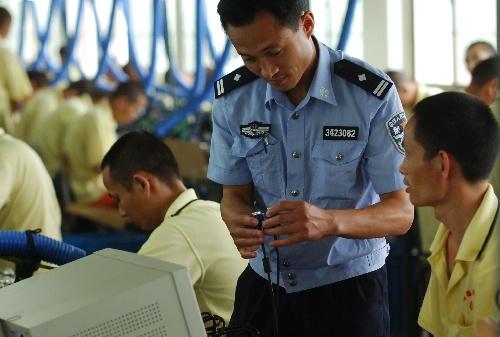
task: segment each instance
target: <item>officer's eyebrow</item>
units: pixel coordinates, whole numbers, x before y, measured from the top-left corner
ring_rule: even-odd
[[[266,52],[271,49],[276,48],[277,48],[277,46],[273,44],[271,44],[264,47],[258,51],[257,50],[257,54],[262,54]],[[253,55],[244,54],[246,53],[241,53],[237,51],[240,56],[251,56]]]

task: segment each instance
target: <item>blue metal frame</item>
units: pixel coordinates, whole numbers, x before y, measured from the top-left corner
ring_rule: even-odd
[[[194,83],[190,86],[184,83],[170,48],[170,39],[166,0],[153,0],[151,51],[150,63],[146,71],[142,70],[138,62],[137,53],[133,37],[133,23],[130,13],[129,0],[113,0],[111,15],[107,29],[103,32],[97,13],[95,0],[80,0],[76,20],[75,30],[70,37],[67,25],[66,0],[52,0],[50,6],[46,27],[42,31],[34,1],[26,0],[22,2],[19,52],[21,56],[23,51],[26,20],[28,12],[32,14],[37,37],[40,42],[40,47],[36,58],[31,67],[35,69],[47,69],[55,73],[53,83],[68,79],[68,67],[75,64],[83,76],[74,52],[78,41],[79,33],[84,16],[85,1],[89,4],[95,18],[99,53],[98,69],[94,79],[98,86],[109,90],[102,79],[109,70],[118,81],[127,81],[127,75],[110,59],[109,52],[117,11],[122,10],[127,26],[127,35],[129,50],[129,59],[144,84],[146,92],[150,95],[163,93],[187,100],[188,104],[172,114],[158,125],[156,129],[156,134],[162,137],[166,135],[189,114],[198,110],[201,103],[212,96],[212,84],[221,74],[230,52],[230,43],[227,39],[223,52],[218,54],[211,38],[206,15],[205,0],[196,0],[196,35],[195,76]],[[60,13],[63,23],[63,29],[68,45],[67,58],[61,67],[54,66],[47,54],[47,47],[56,13]],[[173,83],[165,85],[154,83],[158,53],[157,41],[163,39],[165,46],[165,52],[170,64],[170,70]],[[357,0],[349,0],[342,31],[338,45],[338,49],[345,49],[349,37],[356,8]],[[206,51],[214,61],[215,68],[209,79],[203,62]]]

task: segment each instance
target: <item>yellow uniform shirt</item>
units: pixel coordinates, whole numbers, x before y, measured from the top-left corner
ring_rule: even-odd
[[[15,127],[15,133],[16,137],[33,146],[33,136],[37,131],[40,126],[42,120],[53,112],[58,106],[60,99],[60,93],[53,88],[47,87],[48,88],[43,88],[37,91],[24,107],[21,113],[21,118],[19,122]]]
[[[195,291],[200,310],[221,316],[228,323],[233,310],[235,290],[238,277],[247,265],[247,261],[240,257],[227,228],[221,217],[219,204],[211,201],[196,200],[185,208],[177,215],[172,216],[193,199],[197,199],[194,190],[190,189],[181,194],[168,209],[163,223],[153,231],[147,242],[143,245],[138,254],[144,255],[186,266]]]
[[[91,98],[87,95],[82,95],[69,98],[61,103],[59,107],[52,113],[44,117],[40,123],[40,127],[35,130],[33,136],[33,146],[40,155],[50,175],[53,177],[61,170],[63,161],[63,154],[64,142],[68,129],[75,120],[92,108],[92,103]]]
[[[117,138],[116,130],[117,124],[113,116],[109,103],[106,99],[102,104],[100,104],[90,111],[75,120],[69,128],[65,138],[64,151],[64,155],[68,165],[68,174],[71,188],[75,195],[76,201],[80,203],[91,203],[98,200],[106,191],[102,181],[100,170],[100,163],[106,153],[114,143]]]
[[[488,317],[499,318],[499,311],[495,299],[500,288],[499,283],[500,264],[498,247],[500,242],[499,220],[497,215],[496,224],[494,221],[498,206],[498,200],[494,193],[492,186],[490,185],[481,204],[471,221],[466,231],[457,253],[455,266],[449,279],[447,275],[446,246],[448,231],[441,223],[431,248],[431,255],[428,260],[431,266],[431,276],[418,320],[420,326],[431,333],[436,337],[470,337],[475,329],[475,325],[480,319]]]
[[[26,72],[16,55],[8,49],[4,41],[0,37],[0,128],[3,128],[7,132],[12,133],[14,128],[11,117],[11,101],[16,101],[24,99],[28,97],[32,94],[32,88]]]
[[[52,182],[36,152],[23,142],[6,134],[0,128],[0,230],[15,230],[22,231],[39,228],[42,230],[42,234],[58,240],[61,239],[60,227],[61,223],[61,212],[56,197]]]

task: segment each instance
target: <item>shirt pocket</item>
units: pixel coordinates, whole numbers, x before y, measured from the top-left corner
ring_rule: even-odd
[[[252,176],[253,181],[257,192],[266,200],[269,195],[275,198],[281,198],[285,189],[284,182],[285,171],[284,171],[282,141],[270,135],[267,135],[267,145],[262,138],[255,139],[242,137],[236,139],[231,149],[232,155],[245,159]]]
[[[447,327],[445,327],[446,335],[444,336],[449,337],[468,337],[473,335],[474,329],[473,325],[465,325],[449,323]]]
[[[350,199],[359,197],[354,192],[360,171],[360,162],[366,145],[366,141],[331,141],[317,140],[313,147],[311,156],[313,160],[312,166],[311,187],[311,196],[313,200],[330,199]]]

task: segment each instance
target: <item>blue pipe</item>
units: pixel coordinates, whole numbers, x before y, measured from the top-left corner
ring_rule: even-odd
[[[68,22],[68,16],[67,11],[66,0],[61,0],[61,14],[62,28],[64,35],[64,39],[67,48],[68,41],[70,41],[69,35]],[[87,77],[83,73],[80,63],[75,58],[72,52],[70,59],[70,64],[73,64],[83,80]],[[83,20],[83,8],[84,7],[80,6],[79,12],[77,16],[81,15]],[[69,74],[70,73],[66,72],[63,79],[69,80]],[[53,73],[57,73],[58,71],[57,67],[54,67]],[[59,69],[59,71],[62,67],[62,64]],[[76,28],[75,31],[76,33]],[[68,59],[68,54],[67,57]]]
[[[224,49],[221,56],[217,61],[214,73],[210,81],[208,81],[202,94],[196,97],[193,97],[187,105],[176,112],[164,121],[156,128],[155,133],[158,137],[165,137],[177,124],[181,122],[185,119],[187,115],[194,112],[204,100],[209,99],[212,95],[213,86],[211,84],[219,74],[221,74],[225,63],[229,55],[231,49],[231,45],[229,41],[227,41]]]
[[[29,3],[25,0],[22,3],[21,7],[20,22],[19,37],[18,54],[21,58],[22,57],[24,45],[24,31],[26,19],[26,12],[27,3]]]
[[[127,35],[129,51],[129,62],[135,70],[139,77],[141,81],[144,81],[145,75],[138,61],[135,44],[133,40],[133,29],[132,20],[130,16],[130,8],[128,0],[123,0],[123,6],[124,16],[127,23]]]
[[[128,0],[113,0],[113,4],[109,26],[107,32],[101,31],[100,25],[94,0],[80,0],[75,31],[68,41],[68,58],[56,74],[53,83],[68,77],[68,68],[70,64],[77,64],[74,54],[84,13],[84,1],[88,1],[93,8],[97,29],[97,37],[100,53],[98,70],[94,79],[100,86],[104,85],[100,80],[104,73],[108,70],[121,81],[126,79],[125,75],[121,69],[111,62],[109,55],[110,42],[115,24],[116,12],[121,5],[127,24],[128,30],[127,34],[129,49],[129,59],[150,92],[161,93],[167,93],[188,100],[189,104],[179,110],[158,126],[156,133],[162,136],[166,134],[190,113],[197,110],[201,102],[210,97],[212,88],[211,82],[220,76],[224,65],[229,54],[230,44],[226,41],[226,45],[219,58],[211,38],[206,17],[205,0],[196,0],[196,48],[195,62],[196,68],[194,85],[188,86],[181,78],[177,65],[170,49],[167,9],[165,0],[154,0],[152,46],[150,64],[146,71],[142,70],[138,63],[136,49],[133,39],[133,31]],[[46,58],[46,46],[52,23],[52,18],[59,5],[64,22],[65,34],[68,38],[65,0],[52,0],[46,28],[42,33],[33,1],[23,0],[22,8],[19,51],[22,55],[24,42],[24,32],[27,12],[31,10],[37,34],[41,47],[34,66],[39,66],[44,62],[47,67],[52,68],[53,66]],[[165,50],[170,63],[170,70],[174,85],[154,85],[154,73],[156,69],[157,51],[157,39],[163,34],[165,45]],[[345,49],[352,25],[357,2],[353,0],[349,0],[341,34],[338,45],[338,49]],[[216,67],[210,79],[206,79],[206,73],[203,63],[203,55],[205,43],[208,43],[209,54],[215,63]]]
[[[170,48],[169,29],[168,22],[168,18],[165,1],[163,0],[162,3],[163,7],[162,12],[166,14],[163,15],[163,35],[166,54],[169,61],[170,74],[172,77],[174,86],[178,87],[177,91],[180,91],[182,97],[185,98],[189,97],[189,93],[190,89],[183,81],[181,77],[176,63],[174,59]]]
[[[80,27],[83,19],[84,10],[83,12],[84,4],[84,0],[80,0],[77,16],[75,30],[71,39],[69,39],[67,54],[66,59],[60,70],[54,77],[52,84],[56,83],[63,79],[68,79],[68,70],[70,64],[74,63],[74,52],[77,40],[78,40]]]
[[[32,233],[35,248],[36,256],[42,260],[51,263],[62,265],[73,261],[83,257],[87,254],[85,251],[76,247],[50,238],[43,235]],[[9,231],[0,231],[0,256],[23,257],[30,257],[32,253],[28,243],[26,232]]]
[[[111,38],[112,36],[117,6],[121,0],[114,0],[112,8],[111,13],[108,30],[106,36],[103,40],[103,44],[101,46],[102,57],[99,63],[98,70],[96,75],[94,81],[98,82],[105,72],[109,67],[108,56]]]
[[[204,26],[202,34],[203,32],[203,37],[207,42],[211,58],[215,60],[217,58],[217,54],[216,49],[211,38],[211,36],[206,17],[206,7],[204,2],[203,8],[203,12],[204,20],[203,22]]]
[[[192,95],[195,96],[200,95],[202,92],[205,80],[205,75],[206,71],[203,65],[202,53],[203,51],[203,40],[205,24],[204,23],[204,15],[205,13],[203,4],[203,0],[196,0],[196,32],[195,65],[195,81],[193,86],[191,90]]]
[[[355,12],[357,1],[355,0],[349,0],[343,25],[337,48],[339,50],[345,50],[351,30]]]
[[[48,64],[46,53],[46,47],[48,39],[52,25],[54,14],[57,9],[61,8],[60,4],[60,0],[52,0],[50,6],[45,30],[42,33],[40,27],[39,37],[39,41],[40,45],[39,50],[37,57],[32,66],[35,69],[40,69],[42,63]]]
[[[161,0],[154,0],[153,5],[153,29],[151,43],[151,48],[150,63],[149,67],[148,72],[145,79],[145,84],[144,82],[146,92],[150,93],[154,85],[154,74],[156,69],[157,51],[157,39],[161,33],[162,15],[165,15],[162,10],[164,8],[161,3]]]
[[[67,24],[67,11],[66,2],[67,1],[63,0],[61,2],[61,19],[63,23],[63,25],[62,27],[65,38],[67,39],[68,35]]]
[[[110,71],[113,76],[120,82],[124,82],[128,79],[125,73],[116,63],[112,62],[108,55],[108,50],[105,54],[103,51],[104,60],[105,64],[105,69]],[[111,19],[113,22],[110,22],[109,35],[104,38],[100,36],[100,29],[98,32],[98,40],[101,50],[109,49],[110,42],[112,37],[112,29],[111,25],[115,25],[114,24],[114,18],[116,14],[115,9],[116,4],[116,11],[121,5],[123,10],[124,0],[120,0],[115,2],[112,11],[112,15]],[[96,24],[98,21],[97,11],[95,12]],[[95,6],[95,2],[93,2],[94,6],[94,10],[96,10]],[[99,26],[97,23],[96,25],[98,28]]]

